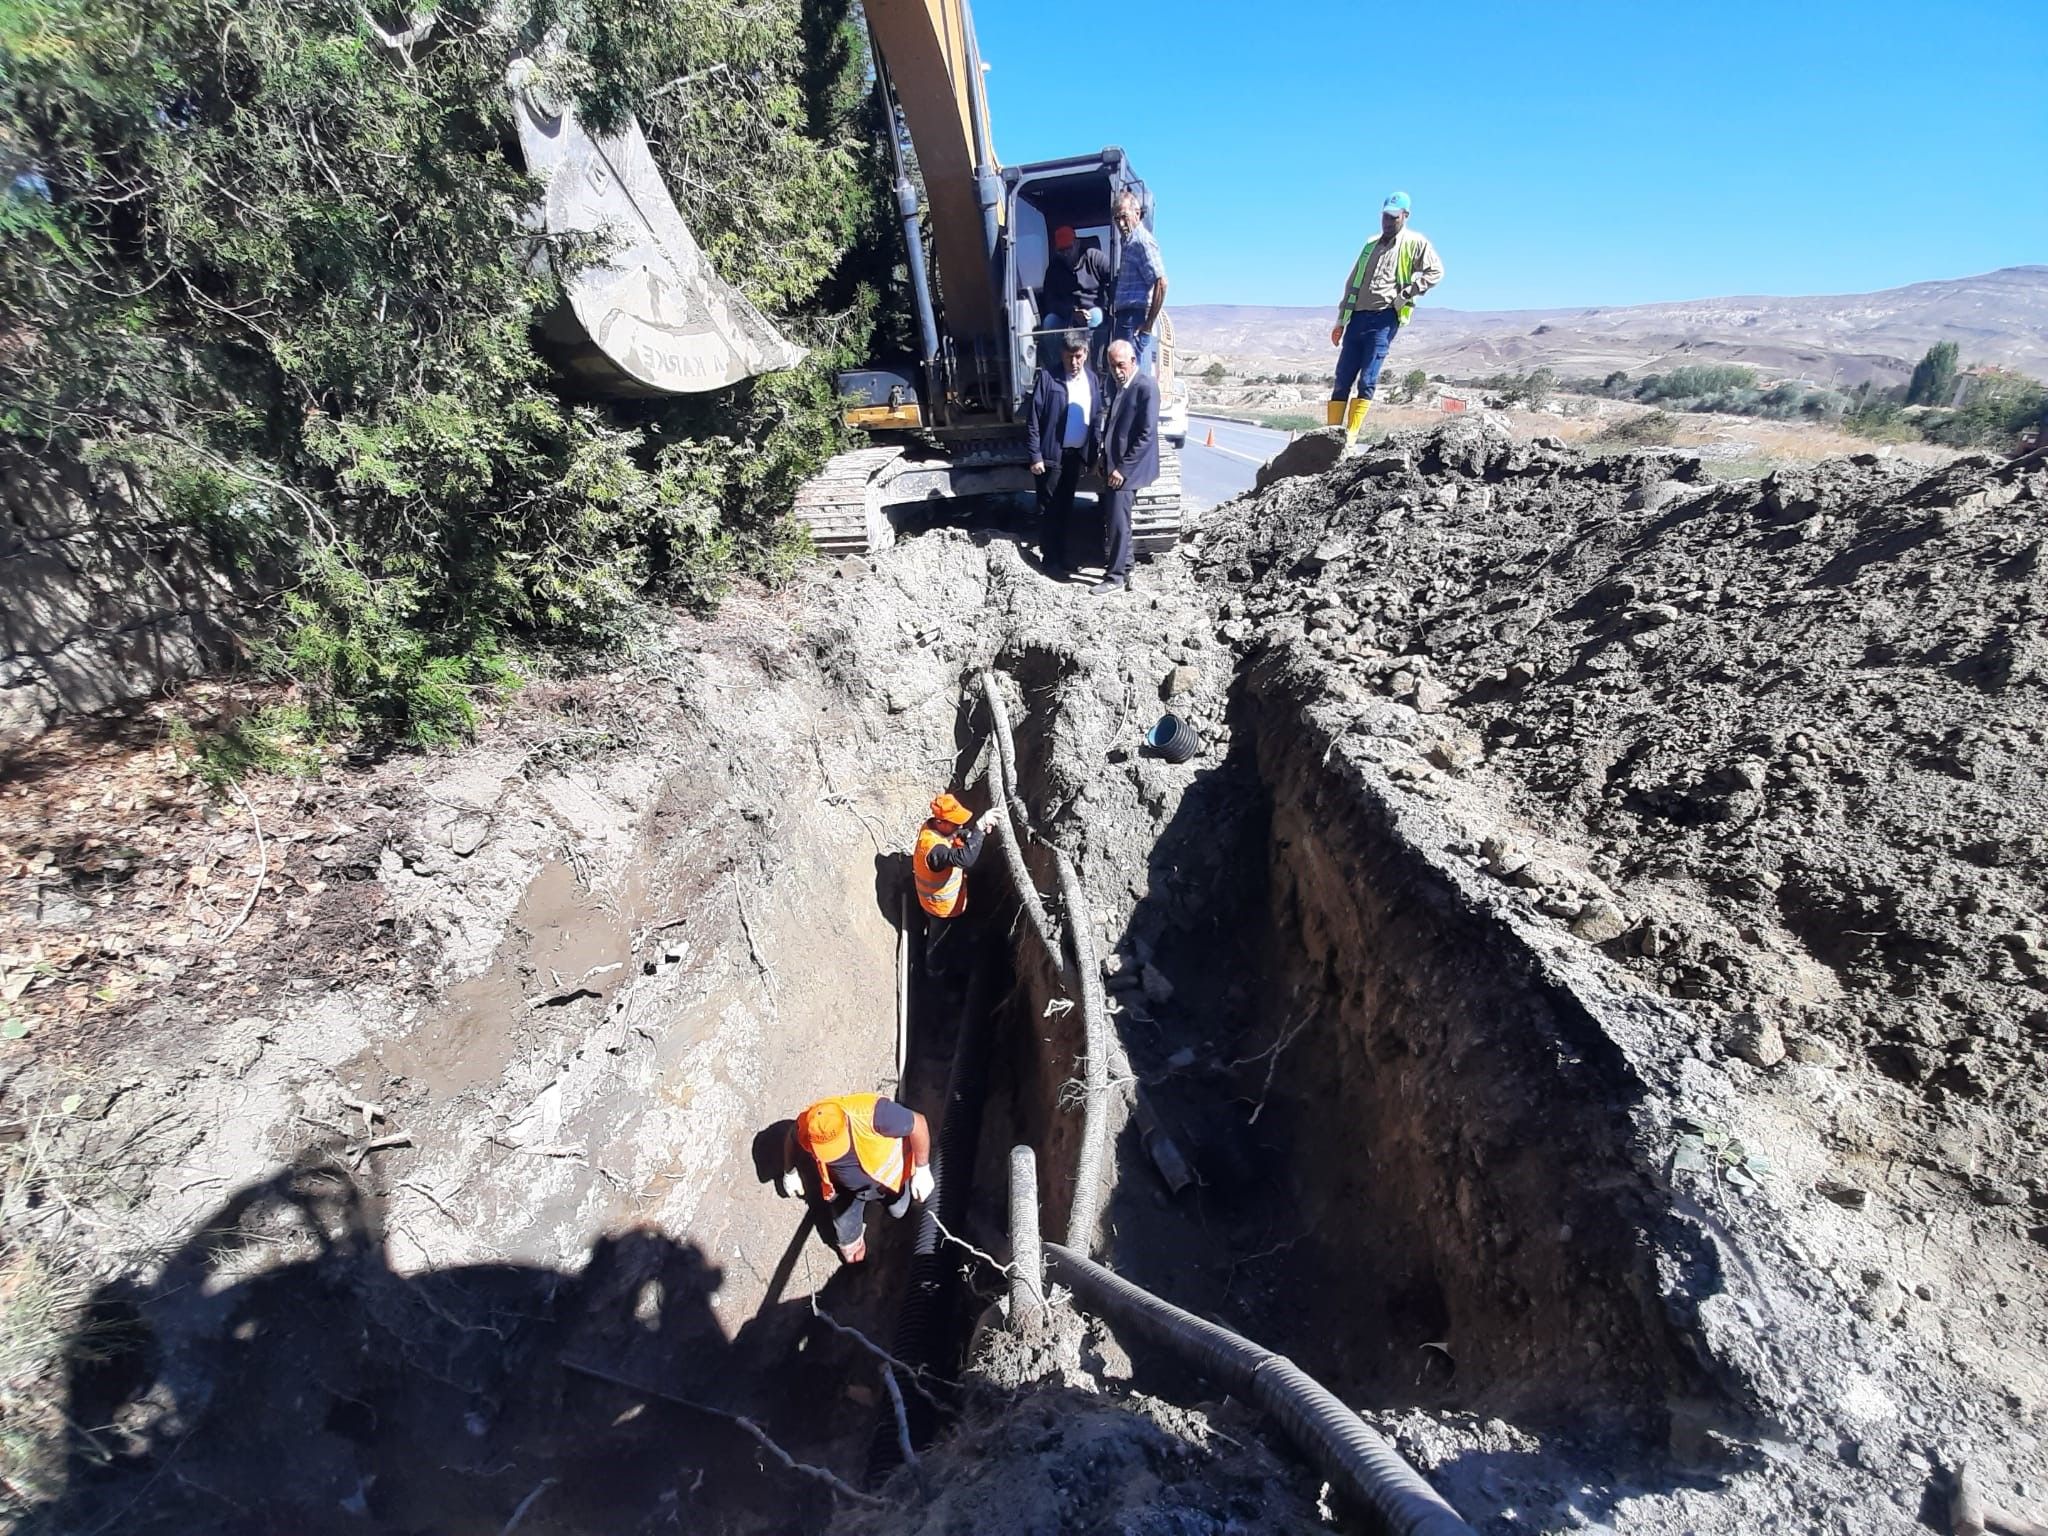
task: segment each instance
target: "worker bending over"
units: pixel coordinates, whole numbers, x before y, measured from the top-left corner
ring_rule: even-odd
[[[932,1146],[926,1117],[876,1093],[833,1096],[811,1104],[796,1116],[785,1147],[785,1170],[777,1184],[785,1197],[809,1197],[820,1206],[834,1246],[846,1264],[864,1261],[866,1206],[884,1202],[892,1216],[902,1218],[912,1202],[928,1201],[936,1184],[928,1165]]]
[[[1330,342],[1341,348],[1325,423],[1343,426],[1346,451],[1352,450],[1375,393],[1377,382],[1395,333],[1412,313],[1414,301],[1442,280],[1444,267],[1427,237],[1407,227],[1411,200],[1406,192],[1395,191],[1382,203],[1380,235],[1360,253],[1345,287]],[[1349,398],[1355,380],[1359,394]]]

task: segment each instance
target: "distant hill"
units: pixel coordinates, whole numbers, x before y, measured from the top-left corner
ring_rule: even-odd
[[[1953,339],[1965,364],[1996,364],[2048,377],[2048,265],[2028,265],[1965,278],[1924,282],[1868,294],[1800,297],[1735,297],[1620,307],[1468,312],[1424,302],[1399,341],[1399,365],[1462,378],[1548,366],[1561,376],[1603,375],[1618,368],[1636,375],[1693,362],[1741,362],[1778,375],[1849,387],[1868,379],[1884,384],[1903,382],[1929,344]],[[1322,366],[1331,362],[1332,307],[1174,306],[1176,342],[1187,351],[1282,364]]]

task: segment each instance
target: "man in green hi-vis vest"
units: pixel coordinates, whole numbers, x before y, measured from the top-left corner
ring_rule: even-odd
[[[1341,349],[1326,417],[1327,425],[1343,427],[1347,452],[1355,445],[1393,337],[1412,312],[1414,301],[1442,280],[1444,267],[1427,237],[1407,227],[1411,205],[1408,193],[1396,190],[1382,203],[1380,235],[1362,250],[1346,283],[1331,341]],[[1355,381],[1358,398],[1349,398]]]

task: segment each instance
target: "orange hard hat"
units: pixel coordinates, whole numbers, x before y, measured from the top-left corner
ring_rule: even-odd
[[[810,1148],[828,1147],[833,1145],[844,1135],[846,1127],[846,1115],[842,1105],[826,1099],[803,1110],[800,1122],[802,1131],[801,1141]]]
[[[943,792],[931,801],[932,818],[955,826],[964,825],[972,819],[972,814],[951,792]]]

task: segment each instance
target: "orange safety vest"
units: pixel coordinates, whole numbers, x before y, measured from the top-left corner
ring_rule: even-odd
[[[852,1149],[862,1169],[892,1193],[901,1193],[905,1176],[904,1140],[876,1132],[873,1122],[874,1109],[881,1096],[873,1093],[837,1096],[817,1103],[838,1105],[846,1118],[844,1128],[835,1140],[822,1144],[811,1143],[807,1128],[811,1105],[796,1118],[796,1140],[816,1161],[823,1197],[828,1200],[836,1196],[828,1165]]]
[[[937,831],[928,823],[919,829],[913,856],[915,884],[920,905],[927,914],[941,918],[951,917],[964,910],[965,900],[964,872],[955,866],[933,871],[927,856],[936,847],[962,845],[959,837]]]

